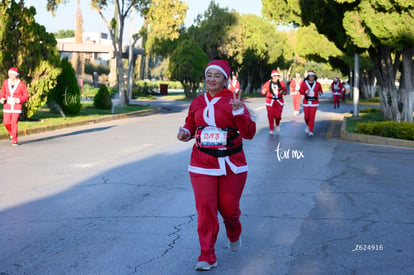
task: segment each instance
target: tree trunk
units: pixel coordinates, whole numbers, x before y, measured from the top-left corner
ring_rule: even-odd
[[[413,78],[414,70],[414,65],[413,58],[414,48],[406,48],[402,50],[402,73],[400,83],[399,90],[401,94],[401,102],[403,106],[402,115],[402,120],[408,122],[413,122],[413,112],[414,90],[414,76]]]
[[[366,99],[370,99],[374,97],[375,97],[376,88],[375,85],[375,70],[371,69],[370,71],[365,70],[361,73],[360,82],[360,89],[362,97],[362,98]]]
[[[75,43],[79,44],[83,43],[83,21],[80,4],[80,0],[77,0],[76,22],[75,35]],[[73,68],[74,66],[75,73],[78,78],[83,77],[84,69],[84,55],[85,54],[76,52],[77,53],[73,53],[72,62]]]
[[[379,51],[377,55],[371,57],[375,59],[374,63],[376,67],[376,76],[378,81],[378,85],[381,102],[381,110],[383,114],[385,119],[397,121],[401,121],[401,114],[398,107],[398,97],[397,90],[395,84],[395,71],[394,67],[392,63],[390,47],[382,46],[377,49]],[[370,51],[370,55],[373,54],[375,50]]]
[[[123,58],[122,53],[123,55],[123,40],[124,20],[120,19],[119,22],[120,26],[119,30],[118,47],[116,55],[116,59],[118,74],[118,83],[119,103],[119,107],[123,108],[126,104],[127,99],[126,96],[124,89],[124,75]]]
[[[250,94],[252,91],[252,87],[253,77],[254,73],[249,70],[247,73],[247,84],[245,92],[247,92],[244,94]]]
[[[120,52],[117,53],[116,62],[117,62],[118,76],[118,84],[119,104],[122,109],[126,104],[126,98],[124,88],[124,71],[122,59],[122,47],[120,51]],[[122,42],[119,43],[122,45]]]
[[[184,89],[185,98],[192,98],[191,84],[186,81],[187,80],[182,80],[180,81]]]
[[[197,97],[198,95],[197,91],[198,93],[199,83],[197,82],[192,82],[191,85],[191,89],[193,98]]]
[[[127,81],[127,92],[126,103],[129,104],[129,101],[132,100],[133,77],[133,74],[135,61],[133,53],[134,46],[135,42],[132,33],[133,35],[133,28],[134,24],[133,23],[134,17],[134,13],[135,9],[131,9],[130,20],[130,31],[129,29],[130,35],[129,47],[128,56],[128,60]]]

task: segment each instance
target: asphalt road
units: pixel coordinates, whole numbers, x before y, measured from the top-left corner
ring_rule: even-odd
[[[162,106],[161,113],[53,131],[19,138],[22,146],[12,147],[7,140],[0,140],[0,274],[198,274],[194,269],[199,251],[198,239],[196,231],[197,217],[192,190],[187,171],[192,144],[176,141],[176,132],[185,119],[188,103],[157,100],[156,104]],[[279,136],[269,136],[263,99],[251,99],[247,103],[257,118],[257,134],[253,140],[244,142],[250,172],[241,202],[243,246],[239,252],[233,253],[228,250],[224,227],[222,223],[216,247],[218,266],[211,274],[414,274],[414,239],[412,165],[414,161],[413,150],[401,148],[359,144],[343,141],[334,136],[326,138],[330,125],[344,113],[353,109],[351,105],[343,105],[335,111],[327,95],[317,114],[314,138],[305,136],[303,114],[294,117],[290,96],[287,100]]]

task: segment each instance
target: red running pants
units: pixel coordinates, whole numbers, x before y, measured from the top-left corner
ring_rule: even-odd
[[[297,94],[291,94],[293,101],[294,112],[295,111],[299,111],[300,109],[301,94],[299,93],[295,93]]]
[[[9,135],[13,137],[12,140],[13,143],[17,143],[18,141],[17,137],[18,133],[18,121],[20,114],[21,113],[3,113],[3,123],[9,134]]]
[[[304,111],[304,118],[306,123],[309,128],[309,131],[312,132],[313,132],[315,119],[316,113],[316,112],[318,108],[317,106],[312,107],[306,106],[303,107]]]
[[[276,102],[271,106],[266,106],[267,110],[268,120],[269,124],[269,128],[272,132],[274,129],[274,125],[279,126],[280,124],[283,109],[283,105],[282,105],[277,102]]]
[[[242,230],[241,224],[239,218],[241,214],[239,207],[239,203],[247,177],[247,172],[235,174],[227,167],[227,175],[219,176],[214,176],[198,174],[190,172],[190,177],[194,191],[197,213],[198,211],[198,223],[197,230],[199,238],[201,253],[197,261],[205,261],[211,264],[216,263],[215,246],[219,229],[218,216],[218,211],[223,218],[228,238],[233,242],[238,240]]]

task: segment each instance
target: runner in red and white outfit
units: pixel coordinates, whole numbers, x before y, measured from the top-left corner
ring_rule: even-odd
[[[292,96],[294,111],[294,115],[298,115],[300,111],[300,103],[301,95],[299,92],[299,90],[303,82],[303,80],[299,77],[301,76],[300,73],[296,73],[295,78],[291,80],[290,85],[290,95]]]
[[[237,81],[237,76],[233,75],[232,79],[229,83],[229,85],[228,89],[233,92],[238,93],[238,92],[240,88],[240,84],[238,80]]]
[[[241,245],[241,240],[240,236],[242,228],[239,218],[241,214],[239,203],[246,180],[248,167],[242,145],[242,139],[252,139],[256,132],[256,124],[251,118],[249,111],[241,100],[241,92],[237,94],[232,92],[225,87],[230,73],[230,68],[226,60],[216,60],[209,63],[205,70],[207,92],[195,98],[191,104],[185,121],[185,125],[179,129],[177,136],[178,140],[185,141],[195,138],[195,143],[193,147],[189,169],[190,177],[194,192],[197,212],[198,212],[198,225],[197,229],[201,251],[195,270],[209,270],[218,265],[215,253],[215,245],[219,229],[217,213],[219,212],[223,218],[229,243],[229,248],[233,251],[237,251]]]
[[[287,94],[286,86],[284,82],[279,80],[279,72],[276,70],[272,70],[271,75],[272,79],[267,81],[262,87],[261,92],[262,94],[266,95],[265,105],[266,105],[268,117],[269,126],[270,130],[269,133],[271,136],[274,132],[274,126],[276,123],[276,133],[280,132],[280,121],[281,121],[284,102],[283,96]]]
[[[13,145],[18,145],[18,121],[20,114],[22,111],[22,105],[29,97],[29,95],[26,86],[22,81],[17,78],[18,74],[18,69],[14,67],[9,69],[8,74],[9,78],[4,81],[1,88],[0,93],[0,103],[4,104],[3,109],[3,122],[9,134],[11,141]]]
[[[343,90],[343,86],[338,77],[335,77],[331,85],[331,89],[333,97],[334,108],[339,108],[340,106],[340,102],[342,95]]]
[[[316,75],[314,71],[309,71],[307,76],[304,81],[299,91],[304,97],[302,105],[304,110],[304,117],[306,125],[305,128],[305,132],[310,136],[314,135],[313,131],[316,113],[319,105],[319,98],[323,93],[320,83],[316,81],[317,79]]]

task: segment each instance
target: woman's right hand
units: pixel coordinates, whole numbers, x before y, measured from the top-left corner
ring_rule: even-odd
[[[181,127],[180,127],[177,135],[177,139],[181,141],[187,140],[188,138],[188,133]]]

